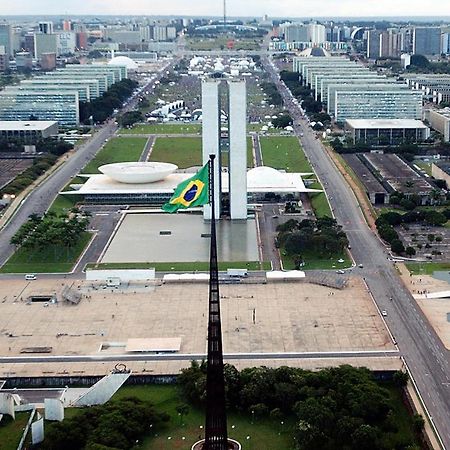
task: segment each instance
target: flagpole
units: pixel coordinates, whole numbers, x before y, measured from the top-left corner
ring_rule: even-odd
[[[209,188],[211,212],[210,264],[208,330],[207,386],[206,416],[205,425],[205,438],[203,450],[228,450],[227,422],[225,402],[225,388],[223,368],[223,356],[220,305],[216,229],[214,178],[215,180],[214,163],[215,155],[210,155],[209,168]]]

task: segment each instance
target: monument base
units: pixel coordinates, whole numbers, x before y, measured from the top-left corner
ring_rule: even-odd
[[[241,450],[241,444],[236,441],[232,439],[228,439],[228,450]],[[197,442],[192,446],[191,450],[203,450],[205,441],[204,439],[202,440]]]

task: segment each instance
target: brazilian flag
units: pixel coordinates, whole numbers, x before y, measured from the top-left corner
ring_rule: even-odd
[[[181,209],[186,209],[192,207],[204,205],[209,202],[209,163],[208,163],[200,169],[195,175],[177,186],[172,197],[169,202],[163,205],[162,208],[165,212],[173,213]]]

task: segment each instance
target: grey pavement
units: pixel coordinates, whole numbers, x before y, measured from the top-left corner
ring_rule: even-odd
[[[332,194],[331,205],[335,216],[347,234],[352,248],[352,254],[357,264],[363,264],[364,268],[361,272],[379,308],[388,311],[387,324],[392,332],[417,384],[419,390],[438,430],[446,448],[450,448],[450,356],[413,298],[400,279],[393,264],[388,258],[388,252],[375,234],[369,229],[353,192],[335,166],[315,133],[303,118],[300,109],[293,101],[291,94],[280,81],[277,73],[273,66],[267,59],[263,59],[264,66],[278,86],[286,107],[290,112],[295,122],[294,129],[299,136],[303,133],[301,140],[303,147],[319,178],[328,193]]]

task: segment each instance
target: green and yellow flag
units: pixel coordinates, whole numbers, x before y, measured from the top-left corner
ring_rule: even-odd
[[[208,163],[200,169],[195,175],[177,186],[172,197],[169,202],[163,205],[162,208],[165,212],[173,213],[181,209],[186,209],[192,207],[204,205],[209,202],[209,163]]]

